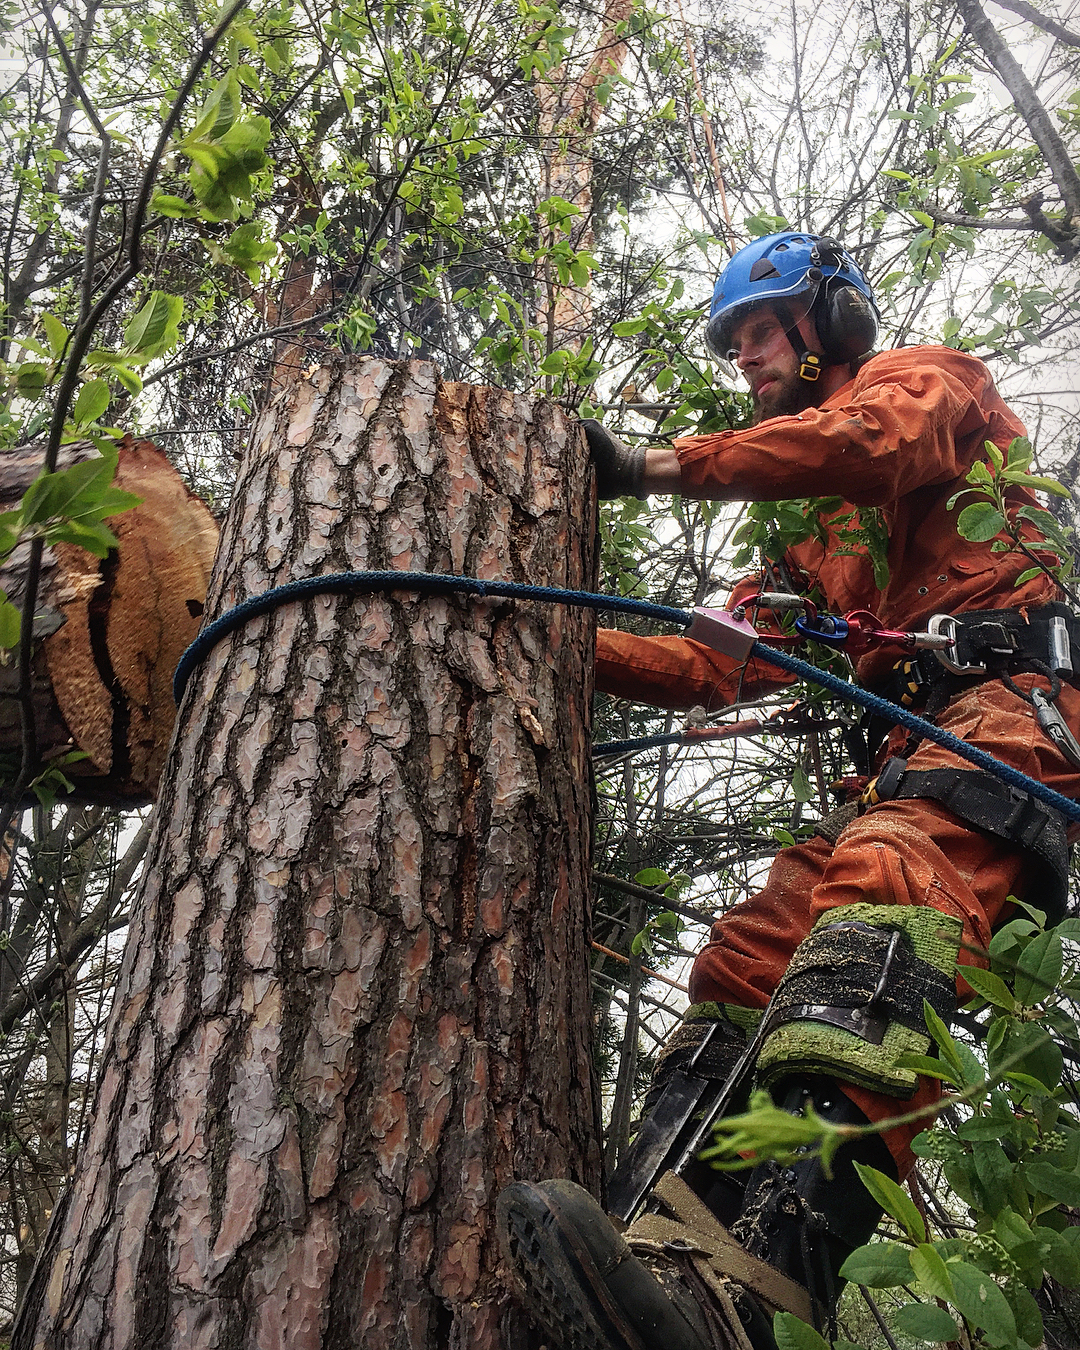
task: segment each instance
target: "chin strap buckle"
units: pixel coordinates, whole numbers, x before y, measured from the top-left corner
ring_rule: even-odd
[[[818,380],[822,371],[821,356],[815,352],[805,351],[800,354],[799,378],[813,383]]]

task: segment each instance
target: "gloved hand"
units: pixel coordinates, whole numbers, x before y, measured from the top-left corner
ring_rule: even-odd
[[[582,419],[581,424],[584,430],[597,476],[599,499],[604,500],[625,496],[645,498],[646,494],[643,488],[646,454],[645,447],[629,447],[614,437],[596,419]]]

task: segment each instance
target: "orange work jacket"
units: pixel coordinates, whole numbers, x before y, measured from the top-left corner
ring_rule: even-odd
[[[891,629],[919,630],[933,613],[1040,605],[1060,597],[1055,584],[1043,574],[1016,586],[1016,578],[1031,565],[1019,551],[993,554],[990,543],[970,543],[959,536],[955,520],[967,497],[950,510],[946,506],[990,440],[1004,451],[1025,428],[1000,398],[987,367],[976,358],[948,347],[928,346],[881,352],[862,366],[852,380],[819,407],[744,429],[676,440],[683,496],[699,499],[754,501],[837,495],[845,500],[838,516],[860,507],[880,507],[888,532],[889,583],[878,591],[869,558],[841,551],[835,534],[791,548],[784,561],[807,590],[816,585],[832,614],[866,608]],[[703,704],[711,710],[792,682],[772,666],[739,663],[696,642],[678,637],[645,638],[611,630],[600,630],[597,648],[597,687],[610,694],[677,710]],[[878,648],[860,659],[856,673],[871,686],[900,658],[896,648]],[[735,598],[759,590],[758,578],[736,587]],[[1016,491],[1016,502],[1035,498]]]

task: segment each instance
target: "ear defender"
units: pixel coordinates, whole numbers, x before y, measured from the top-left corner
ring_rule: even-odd
[[[874,348],[878,335],[878,315],[871,301],[851,285],[831,285],[827,282],[824,294],[819,296],[813,308],[816,330],[829,363],[846,364],[863,356]]]

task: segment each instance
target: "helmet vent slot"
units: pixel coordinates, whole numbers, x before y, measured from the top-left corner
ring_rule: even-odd
[[[753,265],[749,274],[749,281],[756,281],[772,277],[779,277],[780,273],[773,263],[768,258],[760,258]]]

